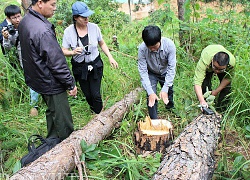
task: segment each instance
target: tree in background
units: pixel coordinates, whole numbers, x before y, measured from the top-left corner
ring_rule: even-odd
[[[184,6],[185,0],[177,0],[178,8],[178,18],[180,21],[179,25],[180,27],[179,32],[179,36],[180,46],[182,46],[185,42],[183,38],[183,35],[184,31],[182,29],[183,24],[182,23],[184,20],[184,15],[185,11]]]
[[[23,9],[25,13],[30,5],[31,5],[32,1],[30,0],[22,0],[21,4],[23,8]]]

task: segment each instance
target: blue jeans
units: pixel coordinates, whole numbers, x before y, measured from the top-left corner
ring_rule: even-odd
[[[37,102],[38,104],[38,98],[39,94],[30,88],[30,105],[34,107],[38,107]]]
[[[156,95],[157,93],[157,85],[159,81],[161,87],[163,87],[165,81],[165,75],[160,75],[154,74],[149,72],[149,79],[153,90]],[[157,111],[158,101],[156,100],[154,105],[153,107],[149,107],[148,105],[148,110],[150,118],[153,119],[158,119],[158,115]],[[166,109],[174,108],[173,93],[174,93],[173,88],[173,86],[171,86],[170,88],[169,86],[168,94],[169,102],[166,106]],[[148,95],[147,97],[147,106],[148,104]]]

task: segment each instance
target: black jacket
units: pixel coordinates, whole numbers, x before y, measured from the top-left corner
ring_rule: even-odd
[[[63,92],[68,89],[73,89],[75,83],[67,64],[66,59],[64,55],[60,46],[57,41],[53,25],[45,18],[40,14],[29,8],[29,12],[25,16],[20,23],[18,27],[19,33],[19,38],[21,46],[21,50],[24,70],[25,80],[28,86],[29,86],[35,91],[41,94],[50,95],[58,94]]]
[[[8,23],[6,19],[0,24],[0,42],[3,55],[4,53],[5,55],[5,51],[3,45],[3,39],[2,30],[4,26],[5,28],[8,24]]]

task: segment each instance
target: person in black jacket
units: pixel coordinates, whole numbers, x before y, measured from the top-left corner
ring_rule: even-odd
[[[77,90],[73,76],[71,74],[64,55],[60,46],[57,41],[54,26],[46,19],[52,17],[56,9],[56,0],[32,0],[32,4],[26,15],[22,20],[18,27],[19,33],[19,38],[21,46],[21,51],[23,59],[23,65],[25,78],[25,82],[35,91],[41,94],[48,107],[46,113],[47,129],[48,133],[47,137],[60,137],[62,140],[68,137],[74,129],[72,117],[67,96],[67,89],[70,96],[76,96]]]
[[[3,38],[2,29],[7,26],[10,22],[7,20],[8,18],[5,12],[6,18],[7,19],[3,19],[5,20],[0,24],[0,41],[2,53],[5,55],[5,51],[3,45]]]
[[[10,30],[9,28],[11,28],[14,35],[15,31],[14,31],[14,27],[15,29],[18,25],[20,19],[21,21],[21,10],[18,6],[14,5],[9,5],[4,9],[4,13],[6,17],[4,21],[0,24],[0,41],[2,53],[5,55],[6,53],[3,43],[3,32],[1,31]],[[13,19],[15,22],[15,24],[12,23]],[[19,16],[18,17],[18,18],[15,17]]]
[[[21,11],[20,7],[19,7],[15,5],[10,5],[6,7],[4,11],[6,16],[6,22],[7,24],[2,26],[1,29],[1,39],[2,51],[8,58],[9,52],[13,49],[15,49],[15,52],[16,58],[9,58],[10,61],[9,62],[13,68],[17,68],[21,66],[22,67],[21,51],[20,46],[18,39],[18,33],[17,29],[20,22],[22,18]],[[18,64],[18,59],[21,62],[19,63]]]
[[[8,23],[6,18],[0,25],[0,41],[2,53],[5,55],[5,51],[3,45],[3,38],[2,31],[3,27],[7,26],[8,24]]]

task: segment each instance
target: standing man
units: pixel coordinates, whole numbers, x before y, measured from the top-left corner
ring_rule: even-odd
[[[32,0],[32,4],[28,11],[28,12],[19,25],[19,37],[21,45],[25,78],[27,85],[37,92],[41,94],[47,106],[46,114],[47,128],[48,133],[47,137],[58,137],[63,140],[69,136],[73,130],[73,123],[66,90],[69,90],[69,95],[74,96],[77,94],[77,89],[73,78],[67,65],[65,57],[57,41],[54,29],[54,26],[46,19],[52,17],[56,9],[56,4],[57,0]]]
[[[116,35],[115,34],[112,38],[111,46],[112,44],[116,50],[119,50],[119,43]]]
[[[138,55],[138,68],[140,75],[142,84],[147,93],[148,98],[147,101],[149,114],[151,119],[158,119],[157,110],[157,105],[159,100],[162,99],[166,106],[166,109],[174,108],[173,93],[173,81],[175,76],[176,70],[176,48],[174,42],[168,38],[161,37],[161,29],[157,26],[146,26],[142,32],[142,38],[144,42],[139,46]],[[158,81],[161,86],[161,90],[158,98],[157,94],[157,87]]]
[[[210,45],[202,50],[200,59],[197,64],[195,71],[194,80],[194,89],[199,101],[201,106],[209,107],[203,96],[207,88],[208,88],[212,95],[217,96],[219,93],[218,99],[215,107],[219,110],[225,110],[227,104],[229,100],[227,95],[231,92],[231,80],[234,73],[235,59],[231,52],[230,52],[221,45]],[[212,85],[211,81],[213,74],[217,75],[220,81],[219,85],[216,89],[212,90]]]

